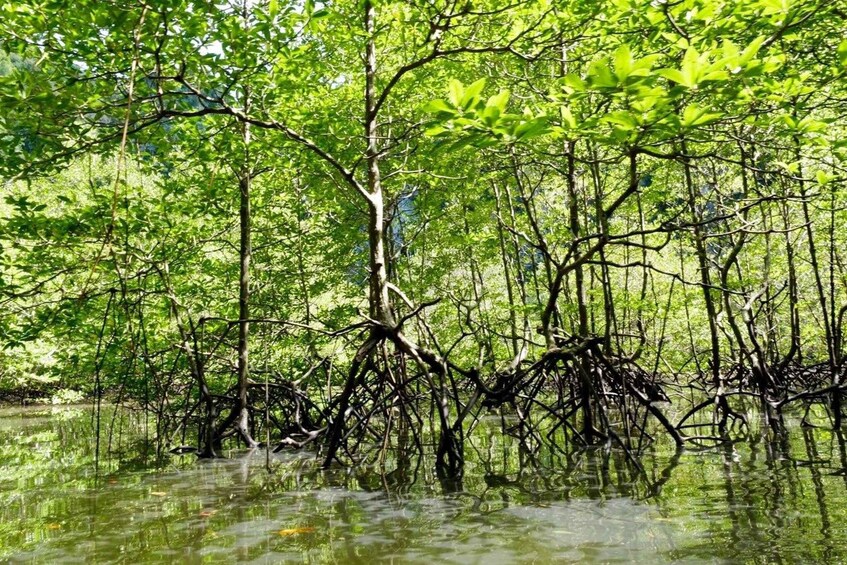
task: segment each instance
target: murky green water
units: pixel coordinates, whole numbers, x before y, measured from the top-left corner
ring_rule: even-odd
[[[98,562],[374,562],[419,563],[684,562],[834,563],[847,560],[847,453],[836,435],[824,429],[792,429],[787,441],[769,442],[759,437],[729,447],[683,454],[677,459],[659,449],[646,456],[641,473],[617,453],[583,452],[568,457],[538,454],[534,460],[495,432],[481,432],[468,452],[468,473],[461,485],[441,485],[427,465],[392,457],[383,472],[377,469],[317,471],[307,454],[274,456],[268,469],[264,452],[232,452],[227,460],[197,461],[191,456],[170,458],[156,465],[154,454],[145,449],[143,422],[130,416],[119,416],[111,434],[111,455],[105,455],[109,444],[108,417],[103,424],[100,460],[95,464],[94,430],[90,409],[41,409],[0,410],[0,561],[49,563]]]

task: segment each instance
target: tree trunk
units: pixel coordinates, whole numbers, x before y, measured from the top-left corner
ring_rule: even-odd
[[[249,330],[250,308],[250,267],[252,256],[251,227],[251,212],[250,191],[252,178],[250,171],[245,171],[239,179],[240,195],[240,254],[239,301],[239,321],[237,383],[238,390],[235,411],[235,429],[248,447],[252,448],[258,445],[249,432],[248,421],[249,416],[247,392],[249,373]],[[245,124],[244,129],[245,144],[249,142],[249,125]]]
[[[370,264],[370,314],[372,318],[388,326],[393,326],[395,322],[390,306],[386,255],[384,237],[385,226],[384,211],[384,201],[379,164],[379,150],[378,127],[376,111],[376,46],[374,37],[375,29],[375,11],[371,0],[365,0],[365,30],[368,36],[366,51],[365,71],[366,75],[365,110],[365,123],[367,179],[369,221],[368,225]]]
[[[249,363],[250,278],[252,251],[251,231],[252,227],[251,190],[253,175],[250,159],[251,132],[249,123],[243,121],[241,130],[244,154],[242,167],[238,176],[239,190],[239,300],[237,382],[236,403],[231,413],[222,424],[216,435],[218,442],[231,424],[248,448],[254,448],[259,445],[252,437],[249,427],[249,408],[248,395]],[[245,87],[242,92],[245,116],[250,114],[250,90]],[[245,0],[242,9],[242,15],[245,27],[249,25],[249,2]]]
[[[586,442],[592,443],[595,433],[592,403],[592,389],[594,385],[591,378],[592,368],[583,354],[578,361],[578,371],[581,377],[580,401],[583,417],[583,436]],[[569,221],[571,236],[575,241],[581,234],[578,201],[575,172],[575,143],[571,141],[566,143],[567,179]],[[575,332],[579,338],[587,338],[589,331],[588,313],[584,285],[584,270],[582,265],[578,265],[575,269],[575,286],[578,314],[578,325]]]
[[[828,362],[831,375],[831,384],[835,387],[840,386],[840,377],[836,359],[833,335],[832,322],[827,304],[827,298],[820,270],[820,265],[818,260],[810,209],[806,189],[806,184],[802,177],[804,173],[802,163],[801,144],[798,136],[794,136],[796,162],[800,164],[798,172],[802,211],[809,248],[809,260],[814,276],[816,290],[824,327]],[[842,423],[841,404],[841,393],[837,389],[832,392],[831,405],[835,427],[840,427]],[[830,297],[831,301],[835,297]]]
[[[687,144],[684,139],[680,145],[684,156],[682,160],[683,164],[684,178],[687,195],[687,202],[693,225],[692,229],[700,279],[707,315],[710,340],[710,368],[714,385],[716,389],[715,398],[720,414],[722,428],[728,413],[728,407],[725,396],[725,385],[721,372],[721,362],[717,315],[717,310],[712,292],[711,279],[706,248],[701,226],[702,216],[697,212],[696,203],[696,195],[692,175],[692,169],[688,156]]]

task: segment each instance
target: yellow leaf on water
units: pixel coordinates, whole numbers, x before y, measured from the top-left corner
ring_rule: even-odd
[[[279,536],[290,536],[305,533],[310,533],[315,531],[315,527],[298,527],[294,528],[284,529],[278,531]]]
[[[214,515],[219,511],[217,510],[211,509],[213,510],[204,510],[200,512],[199,511],[199,516],[202,517],[210,517]]]
[[[167,492],[153,491],[149,493],[151,494],[149,495],[161,497],[167,496]]]
[[[53,530],[59,529],[62,527],[61,524],[57,523],[51,523],[46,525],[47,528]]]

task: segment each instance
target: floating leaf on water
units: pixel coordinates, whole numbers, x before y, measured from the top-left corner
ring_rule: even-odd
[[[294,528],[284,529],[278,531],[279,536],[289,536],[306,533],[310,533],[315,531],[315,527],[298,527]]]
[[[149,493],[151,494],[149,495],[161,497],[167,496],[167,492],[153,491]]]
[[[50,523],[46,525],[47,528],[53,530],[59,529],[62,527],[61,524],[57,523]]]
[[[204,517],[210,517],[214,515],[218,512],[218,510],[212,509],[210,510],[203,510],[199,512],[199,516]]]

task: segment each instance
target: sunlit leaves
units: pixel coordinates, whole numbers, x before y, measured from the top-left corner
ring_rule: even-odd
[[[755,5],[761,10],[761,14],[765,16],[782,15],[789,13],[792,7],[792,0],[756,0]]]
[[[485,85],[485,79],[480,79],[465,88],[458,104],[463,110],[468,110],[478,105],[480,100],[480,95]]]
[[[697,89],[703,82],[723,80],[729,78],[720,61],[716,63],[712,61],[711,52],[700,53],[693,47],[689,47],[683,56],[680,68],[666,68],[660,69],[656,72],[670,81],[687,89]]]
[[[230,5],[201,2],[153,2],[140,31],[139,68],[132,118],[152,118],[159,107],[183,111],[219,110],[218,97],[239,110],[249,97],[257,125],[265,119],[306,133],[361,181],[367,174],[363,136],[364,50],[370,36],[376,40],[376,91],[390,84],[397,69],[407,69],[383,104],[377,121],[379,157],[389,207],[415,190],[414,212],[452,222],[457,198],[474,199],[483,193],[480,171],[504,168],[504,153],[522,153],[550,195],[559,188],[564,146],[577,146],[580,186],[605,200],[628,187],[627,155],[638,154],[640,168],[665,158],[669,163],[637,173],[650,221],[679,211],[679,156],[684,142],[692,155],[719,155],[724,168],[738,167],[737,146],[772,160],[750,184],[790,192],[794,177],[839,185],[831,176],[845,147],[840,124],[847,42],[836,32],[844,26],[828,8],[814,11],[818,3],[757,0],[748,2],[615,0],[604,3],[520,3],[505,7],[495,2],[375,2],[378,23],[372,36],[364,31],[361,2],[251,2],[249,19]],[[7,64],[0,90],[0,144],[6,172],[15,173],[38,156],[58,154],[66,142],[113,136],[125,114],[128,76],[135,51],[132,39],[142,3],[71,2],[52,3],[65,10],[36,10],[34,2],[4,3],[4,47],[25,53],[18,36],[46,38],[70,57],[39,51],[15,61],[28,66],[12,76]],[[194,249],[211,236],[199,227],[231,221],[233,185],[220,162],[244,155],[244,147],[231,134],[240,126],[233,116],[210,114],[190,123],[171,118],[132,137],[140,161],[161,167],[162,191],[138,193],[162,199],[161,206],[143,205],[130,198],[126,210],[119,209],[114,226],[142,239],[166,233],[180,241],[155,247],[162,257],[183,256],[182,272],[175,271],[181,294],[209,309],[231,309],[232,272],[220,258],[234,249],[216,250],[211,258]],[[333,237],[308,241],[309,249],[333,249],[314,254],[328,265],[351,264],[368,252],[360,230],[362,222],[337,172],[288,141],[279,129],[256,127],[252,153],[279,183],[275,194],[258,206],[257,233],[290,232],[289,213],[301,224],[315,226],[315,217],[331,217]],[[69,191],[63,216],[85,207],[85,216],[75,225],[58,221],[56,196],[3,203],[8,213],[9,255],[31,238],[64,244],[72,230],[98,243],[111,215],[110,191],[100,186],[95,204]],[[333,302],[339,275],[307,286],[325,292],[327,319],[341,326],[355,317],[355,304]],[[451,273],[435,257],[447,257],[454,242],[439,240],[427,248],[425,289],[439,287]],[[289,307],[285,283],[260,274],[260,291],[273,294],[273,315]],[[489,243],[491,210],[486,210],[456,242]],[[285,192],[309,184],[309,214],[293,211]],[[286,252],[267,242],[260,268],[277,263],[289,270]],[[39,254],[20,268],[34,272],[57,265]],[[515,34],[528,30],[537,18],[545,24],[514,43]],[[415,245],[399,237],[395,243],[400,257]],[[602,163],[595,189],[587,163]],[[596,202],[581,210],[590,224]],[[214,300],[200,300],[218,280]],[[360,276],[368,267],[359,263],[350,268]],[[180,158],[164,157],[152,150],[171,151]],[[556,196],[546,203],[558,214]],[[718,188],[734,195],[737,185]]]
[[[570,130],[576,130],[578,127],[578,123],[571,110],[568,106],[563,106],[561,109],[562,124],[565,129]]]
[[[684,129],[689,129],[694,128],[712,123],[721,118],[722,114],[718,112],[710,111],[705,107],[693,103],[685,107],[680,118],[680,126]]]
[[[619,85],[626,84],[631,77],[644,77],[649,75],[652,67],[661,57],[659,54],[649,55],[635,60],[628,45],[623,44],[617,48],[613,57],[614,73]]]
[[[483,101],[481,94],[485,86],[485,80],[481,79],[465,87],[460,81],[453,79],[448,83],[448,100],[435,99],[422,106],[421,110],[433,118],[427,130],[428,135],[452,142],[450,146],[454,149],[469,144],[485,147],[501,143],[511,143],[530,139],[550,132],[546,116],[537,116],[528,111],[518,114],[506,112],[510,96],[508,91],[501,91]]]
[[[838,177],[820,169],[815,172],[815,178],[819,185],[824,186],[828,185],[832,181],[838,178]]]

